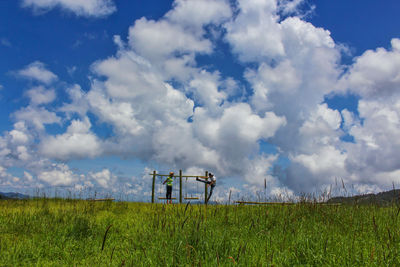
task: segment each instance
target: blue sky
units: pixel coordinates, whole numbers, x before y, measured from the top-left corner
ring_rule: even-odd
[[[19,0],[0,2],[0,191],[31,191],[36,189],[49,190],[60,187],[78,191],[87,190],[129,195],[131,199],[148,200],[150,186],[148,173],[154,169],[164,172],[181,169],[190,174],[213,171],[220,182],[215,194],[215,200],[225,200],[231,190],[238,197],[256,195],[267,180],[268,187],[262,194],[292,197],[304,192],[322,192],[341,179],[358,193],[386,190],[399,183],[400,166],[397,153],[400,130],[400,67],[400,23],[397,15],[400,5],[399,1],[331,1],[279,0],[250,1],[182,0],[171,1],[63,0]],[[196,193],[196,186],[191,186],[191,193]]]

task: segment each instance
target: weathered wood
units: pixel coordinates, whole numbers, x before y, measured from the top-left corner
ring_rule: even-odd
[[[290,205],[295,204],[297,203],[283,202],[264,202],[248,201],[235,201],[235,203],[240,204],[254,204],[271,205]]]
[[[152,189],[152,203],[154,203],[155,191],[155,186],[156,176],[156,172],[154,169],[152,176],[153,174]]]
[[[183,178],[208,178],[204,176],[194,175],[182,175]],[[156,174],[156,176],[166,177],[170,175],[168,174]],[[176,178],[180,176],[179,175],[175,175],[172,177]],[[152,173],[148,175],[153,175]]]
[[[185,200],[193,200],[200,199],[198,197],[184,197]]]
[[[182,203],[182,170],[179,170],[179,203]]]
[[[90,199],[88,200],[95,201],[112,201],[116,199],[114,198],[103,198],[101,199]]]
[[[180,177],[179,178],[179,203],[183,203],[183,199],[199,199],[198,197],[194,198],[183,198],[183,192],[182,185],[183,187],[182,180],[184,178],[202,178],[207,180],[208,178],[208,171],[205,172],[205,176],[197,175],[184,175],[182,174],[182,170],[179,170],[179,175],[174,175],[171,177],[176,178]],[[154,203],[155,201],[155,187],[156,177],[167,177],[171,175],[167,174],[157,174],[156,171],[152,171],[154,172],[148,175],[152,175],[153,180],[152,187],[152,198],[151,202]],[[208,193],[207,184],[205,184],[205,201],[206,203]],[[164,197],[158,197],[158,199],[167,199]],[[170,198],[173,199],[177,199],[175,198]]]
[[[168,199],[165,197],[158,197],[158,199]],[[176,199],[176,197],[172,197],[171,199]]]
[[[206,205],[207,203],[208,189],[207,184],[205,184],[205,198],[204,201]],[[208,176],[208,171],[206,171],[205,174],[205,179],[207,182]]]

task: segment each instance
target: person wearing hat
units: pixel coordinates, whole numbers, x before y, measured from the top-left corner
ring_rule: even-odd
[[[166,189],[166,196],[167,204],[172,204],[172,190],[173,182],[174,172],[170,172],[169,175],[163,183],[164,184],[162,185],[167,184]]]
[[[199,178],[200,177],[196,177],[196,181],[199,181],[204,183],[207,184],[207,187],[211,187],[209,194],[207,198],[206,203],[208,203],[208,202],[211,197],[213,190],[216,185],[216,177],[211,173],[209,173],[208,180],[206,176],[204,180]]]

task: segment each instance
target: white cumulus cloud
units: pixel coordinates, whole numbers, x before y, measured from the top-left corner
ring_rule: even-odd
[[[51,103],[56,97],[55,91],[52,89],[49,90],[42,86],[38,86],[32,88],[26,92],[26,95],[30,98],[32,106],[33,105],[37,105]]]
[[[46,68],[45,64],[39,61],[35,61],[27,66],[23,69],[18,71],[17,74],[22,77],[25,78],[33,80],[38,81],[47,85],[48,85],[57,80],[59,78],[54,73],[46,69]]]
[[[67,129],[66,133],[54,136],[48,136],[47,138],[43,139],[40,145],[40,150],[42,154],[46,156],[51,158],[56,159],[66,160],[70,158],[79,158],[94,157],[100,155],[102,150],[100,141],[95,134],[91,133],[90,130],[91,125],[89,119],[85,118],[83,121],[79,120],[73,120]]]
[[[107,169],[103,169],[102,171],[94,173],[92,172],[89,173],[89,178],[97,184],[104,188],[110,189],[112,186],[116,181],[117,177],[113,174]]]
[[[178,23],[187,27],[201,27],[204,25],[212,23],[217,25],[230,18],[232,14],[232,12],[228,1],[224,0],[177,0],[173,2],[173,9],[166,14],[166,18],[167,18],[176,23]]]
[[[22,7],[27,8],[32,8],[35,13],[40,13],[48,11],[54,8],[58,7],[62,9],[73,13],[78,16],[91,17],[104,17],[109,15],[115,12],[116,8],[114,2],[111,0],[23,0],[21,3]]]
[[[54,164],[47,170],[41,171],[38,175],[38,179],[41,181],[45,182],[53,186],[69,186],[73,184],[79,180],[79,176],[75,174],[74,174],[72,170],[70,170],[68,166],[64,164]]]
[[[61,122],[61,117],[57,116],[55,112],[50,111],[43,107],[28,106],[24,108],[22,108],[13,113],[13,117],[18,121],[24,121],[28,124],[33,126],[37,129],[40,130],[44,130],[46,124],[53,124],[57,123],[57,124]]]

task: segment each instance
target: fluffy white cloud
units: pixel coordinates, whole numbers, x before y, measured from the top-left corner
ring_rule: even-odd
[[[345,144],[344,147],[347,152],[346,167],[349,182],[359,185],[364,184],[360,188],[370,189],[373,184],[381,189],[390,187],[393,181],[397,187],[400,181],[397,175],[400,167],[397,152],[400,146],[397,136],[400,134],[400,97],[399,93],[400,84],[398,68],[399,55],[399,40],[394,38],[391,42],[392,46],[390,50],[379,48],[374,51],[370,50],[359,56],[339,82],[339,88],[360,96],[357,115],[345,110],[341,112],[344,119],[344,129],[354,138],[354,142]]]
[[[66,160],[70,158],[79,158],[94,157],[100,155],[102,151],[101,143],[96,135],[90,132],[91,125],[89,119],[85,118],[83,121],[79,120],[73,120],[67,129],[66,133],[54,136],[48,136],[47,138],[43,139],[39,147],[42,154],[48,157],[56,159]]]
[[[331,37],[329,31],[316,27],[296,16],[284,18],[280,17],[279,12],[286,14],[292,13],[297,14],[295,7],[300,5],[303,1],[238,1],[238,14],[235,19],[225,25],[227,32],[226,39],[230,44],[240,60],[244,62],[253,62],[257,65],[246,69],[245,76],[252,86],[253,93],[250,97],[250,103],[257,113],[273,112],[277,115],[285,118],[287,123],[278,129],[267,141],[276,145],[280,153],[289,157],[292,162],[284,173],[276,172],[279,182],[275,176],[271,181],[277,185],[271,187],[283,189],[285,184],[289,187],[288,192],[307,192],[317,190],[321,185],[330,183],[335,176],[347,175],[345,162],[347,158],[347,154],[341,145],[340,136],[344,134],[340,128],[343,120],[339,112],[328,108],[326,104],[321,104],[324,100],[324,96],[333,92],[343,68],[339,64],[340,52]]]
[[[279,18],[277,14],[277,4],[275,0],[260,1],[256,0],[244,1],[238,1],[238,6],[239,12],[235,19],[225,25],[227,32],[226,39],[232,46],[233,52],[238,54],[239,58],[243,61],[252,61],[267,60],[274,57],[284,56],[285,50],[282,41],[282,36],[281,27],[277,22]]]
[[[306,0],[278,0],[278,8],[282,13],[283,15],[287,15],[294,14],[299,16],[303,16],[302,13],[301,9],[299,7],[306,2],[304,1]],[[306,12],[305,16],[306,15],[311,12],[314,8],[315,7],[311,6],[311,10]]]
[[[348,132],[352,126],[353,126],[358,123],[359,123],[358,119],[356,118],[355,114],[346,109],[343,109],[341,112],[341,114],[343,118],[343,124],[342,126],[344,131]]]
[[[45,124],[49,124],[60,123],[62,119],[53,112],[47,110],[46,108],[42,107],[27,106],[26,108],[23,108],[17,111],[13,114],[13,117],[18,121],[24,121],[28,124],[33,126],[37,129],[40,130],[44,130]]]
[[[301,145],[297,151],[307,152],[311,152],[315,150],[321,149],[325,147],[333,144],[337,144],[340,142],[339,138],[342,133],[340,129],[341,124],[342,120],[340,113],[336,110],[329,109],[326,104],[322,104],[317,106],[316,110],[313,111],[308,118],[299,129],[298,135],[300,139],[300,143]]]
[[[121,51],[117,57],[96,63],[94,70],[101,75],[107,77],[105,83],[96,81],[87,96],[92,111],[99,117],[102,122],[112,125],[114,133],[119,137],[109,141],[110,150],[131,154],[147,156],[154,153],[153,142],[153,135],[164,131],[163,127],[185,127],[187,120],[193,113],[193,101],[186,98],[184,94],[163,81],[162,76],[146,62],[129,52]]]
[[[219,106],[227,97],[226,93],[220,90],[221,86],[221,80],[218,73],[209,73],[204,70],[197,74],[196,74],[194,78],[189,82],[189,91],[194,94],[194,98],[196,102],[200,105],[204,106],[212,112],[217,112]]]
[[[318,177],[331,179],[330,183],[335,176],[340,176],[339,177],[345,173],[345,166],[346,154],[342,153],[332,146],[323,146],[320,151],[314,151],[314,153],[310,155],[305,154],[301,154],[291,157],[291,160],[295,163],[299,163],[312,173],[312,177],[316,178]]]
[[[71,101],[71,103],[64,103],[62,107],[58,111],[65,112],[68,118],[72,115],[74,114],[78,114],[82,117],[84,117],[89,108],[89,106],[88,102],[86,98],[86,94],[84,93],[79,85],[76,84],[66,89]]]
[[[219,160],[212,165],[214,169],[217,169],[220,173],[225,175],[229,174],[231,175],[236,174],[245,175],[247,170],[249,170],[252,162],[247,160],[249,156],[258,151],[257,140],[266,140],[274,135],[276,131],[286,123],[285,118],[276,116],[274,113],[268,112],[261,116],[253,113],[249,105],[245,103],[239,103],[225,108],[220,116],[216,117],[211,117],[207,110],[203,108],[197,108],[193,120],[195,133],[198,139],[203,143],[215,149],[219,156]]]
[[[300,133],[303,138],[308,137],[313,142],[314,146],[307,145],[310,141],[303,142],[303,153],[292,155],[292,164],[289,169],[289,183],[294,189],[299,181],[294,177],[309,177],[305,179],[301,179],[301,183],[311,186],[324,183],[331,184],[338,176],[346,185],[353,184],[355,191],[366,192],[388,189],[392,187],[393,182],[397,187],[400,182],[398,175],[400,166],[397,152],[399,148],[400,121],[399,117],[400,98],[398,91],[400,84],[397,79],[398,73],[397,67],[398,56],[397,39],[393,39],[391,51],[380,47],[375,51],[368,51],[356,59],[348,71],[337,84],[340,89],[349,91],[360,96],[357,115],[347,110],[341,112],[343,119],[343,130],[353,137],[354,142],[344,142],[339,140],[340,132],[336,129],[340,121],[338,114],[326,109],[322,112],[325,123],[321,124],[322,121],[313,119],[305,122],[302,127]],[[314,134],[308,134],[303,131],[307,128],[313,130]],[[321,138],[317,139],[315,133],[319,129]],[[320,143],[325,144],[324,146],[315,146],[315,140]],[[300,191],[303,186],[297,186]]]
[[[35,61],[27,66],[23,69],[18,71],[17,74],[22,77],[29,79],[38,81],[48,85],[57,80],[59,78],[54,73],[46,69],[45,64],[39,61]]]
[[[26,95],[30,98],[32,106],[33,105],[37,105],[46,104],[51,102],[55,100],[56,96],[55,91],[52,89],[48,90],[44,87],[42,86],[38,86],[32,88],[26,92]]]
[[[400,148],[400,144],[397,137],[400,132],[399,109],[400,100],[398,98],[395,103],[389,103],[374,101],[360,101],[359,105],[360,115],[363,120],[363,124],[356,123],[351,127],[349,133],[355,138],[355,144],[349,144],[349,151],[357,160],[353,159],[349,162],[349,166],[356,168],[361,168],[363,167],[374,170],[373,173],[384,171],[395,171],[400,168],[396,151]]]
[[[9,186],[13,186],[11,185],[17,184],[20,182],[20,178],[14,176],[7,172],[7,169],[2,166],[0,166],[0,185],[4,187]]]
[[[21,4],[23,8],[32,8],[37,13],[45,12],[54,8],[59,7],[75,14],[78,16],[93,17],[104,17],[109,15],[116,11],[115,3],[111,0],[23,0]]]
[[[141,55],[151,60],[157,60],[157,61],[166,57],[173,53],[183,54],[188,53],[210,53],[211,51],[212,45],[210,41],[199,36],[199,34],[185,30],[182,25],[169,22],[168,20],[153,21],[142,18],[136,21],[134,26],[129,28],[129,42],[132,48]]]
[[[72,170],[70,170],[68,166],[64,164],[54,164],[50,167],[48,168],[51,170],[47,170],[41,171],[38,175],[38,179],[49,184],[53,186],[69,186],[78,181],[79,177],[78,175],[74,174]]]
[[[131,100],[146,97],[148,94],[155,95],[162,93],[164,87],[162,79],[155,69],[147,62],[142,58],[138,56],[132,51],[123,51],[116,57],[112,57],[102,61],[100,61],[93,65],[92,69],[98,75],[107,77],[107,80],[104,85],[107,92],[110,97],[118,99],[126,99]],[[142,99],[148,103],[149,99]]]
[[[27,133],[27,129],[25,123],[21,121],[14,124],[14,129],[11,131],[10,131],[9,135],[11,138],[10,142],[13,144],[27,144],[29,141],[30,137]]]
[[[346,89],[365,98],[371,99],[393,97],[391,96],[399,94],[400,76],[399,70],[400,66],[400,39],[392,39],[391,43],[392,47],[389,51],[383,48],[377,48],[376,51],[369,50],[360,56],[356,58],[354,63],[346,75],[342,79],[341,83],[342,89]]]
[[[297,18],[288,18],[279,23],[282,45],[286,54],[273,57],[275,64],[261,57],[257,58],[259,64],[257,68],[247,69],[245,76],[252,86],[254,93],[251,97],[251,102],[254,108],[259,112],[272,111],[281,116],[285,116],[287,123],[270,141],[278,146],[285,153],[292,153],[298,150],[303,150],[304,140],[312,140],[311,136],[307,138],[299,135],[300,128],[303,127],[303,136],[305,129],[304,122],[314,115],[313,113],[318,112],[320,103],[324,101],[324,96],[332,91],[340,74],[341,68],[338,63],[340,55],[327,31],[315,27]],[[308,131],[310,135],[314,130],[309,127]],[[314,127],[320,127],[315,122]],[[340,114],[334,116],[339,119]],[[246,49],[241,52],[246,54]],[[320,132],[321,135],[327,132]]]
[[[32,133],[24,122],[20,121],[14,124],[14,129],[8,132],[5,132],[2,138],[0,138],[0,161],[2,166],[7,168],[13,166],[20,166],[28,163],[32,158],[31,154],[32,150],[31,146],[34,141],[34,137]]]
[[[285,119],[281,117],[277,117],[274,113],[269,112],[265,113],[263,117],[261,117],[253,113],[249,105],[245,103],[241,103],[225,108],[222,116],[216,120],[209,118],[204,122],[200,122],[206,125],[210,123],[211,127],[216,125],[215,129],[211,129],[211,135],[205,134],[212,137],[210,141],[216,144],[226,137],[231,136],[233,140],[226,140],[228,142],[236,143],[233,141],[238,141],[254,143],[256,141],[260,139],[266,139],[274,135],[277,129],[286,123]],[[204,115],[204,113],[199,109],[199,116]]]
[[[88,176],[89,176],[89,178],[97,184],[104,188],[110,189],[112,186],[116,181],[117,177],[113,174],[108,169],[104,169],[101,171],[96,173],[90,172]]]
[[[187,27],[202,27],[203,25],[210,24],[218,25],[231,17],[232,13],[230,6],[228,1],[224,0],[176,0],[173,4],[173,9],[166,14],[166,18],[167,18],[175,23],[178,23]]]
[[[130,28],[128,37],[130,48],[147,60],[156,68],[160,71],[165,80],[175,80],[186,83],[194,75],[199,71],[196,67],[196,55],[199,54],[207,55],[213,53],[213,46],[212,39],[207,38],[207,32],[204,28],[211,24],[213,35],[218,36],[220,24],[229,19],[232,13],[229,1],[201,0],[190,1],[184,0],[174,1],[173,8],[163,18],[157,21],[142,18],[136,21],[134,25]]]

